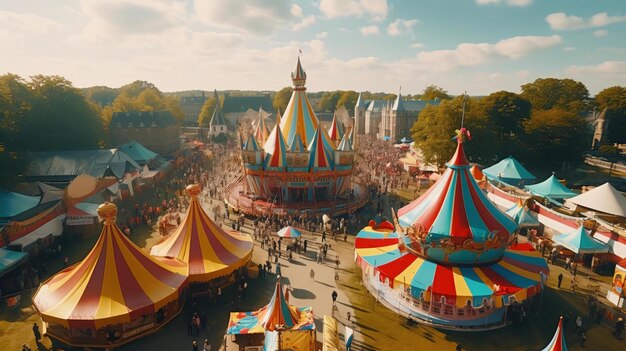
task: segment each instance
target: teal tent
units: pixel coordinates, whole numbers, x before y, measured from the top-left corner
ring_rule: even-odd
[[[523,167],[517,160],[512,157],[509,157],[502,160],[498,163],[482,171],[488,178],[500,180],[506,183],[517,186],[522,185],[525,183],[531,183],[535,181],[536,177]]]
[[[123,152],[129,156],[136,162],[141,165],[144,165],[150,161],[159,157],[158,154],[148,149],[138,142],[134,140],[120,146],[119,149]]]
[[[0,189],[0,218],[4,218],[9,219],[18,215],[38,205],[40,201],[40,197],[22,195],[22,194],[11,192],[5,189]]]
[[[504,212],[509,216],[521,227],[530,227],[539,226],[540,222],[535,218],[531,214],[526,207],[520,204],[515,205]]]
[[[552,238],[555,243],[568,249],[578,254],[599,253],[605,253],[609,252],[609,246],[606,244],[592,237],[582,225],[578,229],[568,234],[554,235]]]
[[[526,189],[531,193],[542,197],[546,197],[560,199],[570,198],[575,196],[578,194],[571,190],[562,184],[553,174],[546,180],[540,183],[532,185],[526,186]]]
[[[8,250],[0,247],[0,277],[7,273],[11,270],[16,267],[27,259],[27,253]]]

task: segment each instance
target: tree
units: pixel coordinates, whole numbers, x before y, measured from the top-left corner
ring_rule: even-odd
[[[606,114],[606,118],[609,124],[608,133],[608,141],[612,143],[626,143],[626,87],[615,86],[603,90],[596,95],[595,98],[596,102],[601,110],[607,109]]]
[[[105,86],[96,86],[83,89],[82,90],[86,97],[101,106],[108,106],[112,104],[115,99],[119,94],[119,89],[110,88]]]
[[[526,143],[529,150],[535,156],[527,160],[543,166],[561,166],[563,162],[569,162],[576,163],[581,161],[587,144],[581,141],[585,139],[588,128],[586,123],[582,117],[573,112],[556,109],[548,110],[534,110],[531,115],[531,118],[524,123],[526,134]]]
[[[276,93],[273,99],[273,105],[276,110],[279,110],[284,112],[291,97],[293,91],[292,87],[285,87]]]
[[[151,89],[157,89],[155,85],[151,83],[146,81],[137,80],[121,87],[120,88],[120,93],[126,93],[129,97],[134,98],[138,97],[144,90]]]
[[[431,85],[427,87],[426,87],[420,97],[423,100],[450,100],[451,98],[447,93],[447,91],[442,88],[435,85]]]
[[[334,110],[341,95],[342,94],[338,91],[334,91],[330,92],[325,92],[322,96],[318,103],[318,109],[321,111],[331,112],[334,111]]]
[[[169,111],[178,123],[184,122],[184,113],[181,108],[177,97],[165,95],[156,88],[153,84],[143,81],[136,81],[120,88],[120,92],[113,102],[110,107],[104,108],[102,113],[103,119],[107,124],[111,119],[112,114],[116,112],[145,111],[156,111],[165,110]]]
[[[358,98],[358,93],[354,91],[343,91],[340,96],[335,109],[339,109],[341,106],[345,106],[348,111],[354,111],[354,108],[356,104],[356,102]]]
[[[522,90],[521,97],[527,99],[531,104],[533,109],[546,110],[554,108],[575,113],[581,115],[589,112],[591,104],[588,91],[584,84],[570,79],[540,78],[532,82],[521,86]]]
[[[202,127],[204,127],[208,125],[210,121],[214,111],[216,104],[216,100],[214,96],[208,97],[205,101],[198,118],[198,125]],[[221,107],[221,102],[220,105]]]

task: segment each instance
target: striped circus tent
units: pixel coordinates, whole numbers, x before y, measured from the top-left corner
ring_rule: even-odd
[[[258,314],[260,323],[266,331],[274,331],[277,325],[283,326],[287,329],[290,329],[299,324],[300,318],[300,314],[295,306],[289,305],[285,298],[280,281],[280,277],[278,277],[273,295],[268,305],[261,309]]]
[[[550,342],[542,351],[567,351],[568,349],[567,345],[565,340],[563,327],[562,323],[564,318],[560,317],[554,336]]]
[[[101,234],[94,247],[85,258],[78,263],[63,270],[47,280],[40,286],[33,299],[33,303],[41,315],[43,321],[49,324],[48,335],[55,338],[59,331],[58,326],[69,329],[99,329],[103,327],[120,325],[133,322],[156,313],[161,309],[168,309],[167,305],[175,301],[176,310],[165,312],[171,316],[177,314],[182,306],[178,304],[181,292],[187,284],[186,263],[176,259],[152,257],[139,248],[123,235],[115,223],[117,208],[113,203],[105,203],[99,207],[98,213],[105,221]],[[72,333],[61,333],[61,339],[71,344]],[[83,335],[82,344],[86,343]]]
[[[260,144],[264,144],[268,138],[269,134],[265,120],[264,116],[265,112],[260,107],[259,114],[259,115],[254,132],[253,134],[257,140]]]
[[[291,145],[294,139],[296,134],[298,134],[307,147],[318,127],[319,121],[306,94],[306,90],[305,86],[306,80],[306,74],[298,58],[296,69],[292,74],[292,80],[294,84],[294,89],[290,100],[285,110],[281,120],[280,126],[289,145]]]
[[[260,149],[259,145],[256,139],[253,135],[250,135],[247,140],[243,147],[244,150],[249,151],[259,151]]]
[[[319,125],[308,147],[308,151],[310,152],[309,167],[316,169],[314,170],[323,169],[328,169],[333,167],[333,160],[332,158],[333,154],[332,150],[333,150],[328,141],[328,137],[325,131]]]
[[[280,128],[280,124],[276,124],[273,129],[269,139],[265,142],[264,149],[266,154],[265,163],[265,169],[281,169],[287,166],[287,155],[286,157],[287,147],[283,135]]]
[[[344,136],[344,132],[342,127],[340,123],[337,122],[337,118],[336,111],[334,115],[329,129],[328,134],[330,138],[334,143],[334,145],[338,145],[341,141],[342,137]]]
[[[247,235],[232,231],[225,231],[212,220],[202,208],[197,198],[201,188],[197,185],[188,185],[187,192],[191,197],[191,202],[184,220],[178,228],[171,234],[152,247],[151,254],[156,256],[169,257],[176,257],[188,263],[188,269],[185,273],[189,276],[189,282],[207,282],[219,277],[228,275],[246,265],[252,256],[253,243],[251,238]]]
[[[300,135],[296,134],[292,142],[289,146],[289,151],[291,152],[295,152],[300,153],[307,152],[307,150],[301,138],[300,139]]]
[[[493,303],[498,307],[509,303],[512,296],[519,302],[541,291],[541,282],[540,271],[547,275],[549,270],[545,261],[541,255],[526,244],[521,244],[508,249],[501,260],[494,264],[477,266],[451,266],[438,264],[408,252],[399,250],[397,234],[382,230],[376,230],[368,226],[357,235],[355,242],[357,261],[365,271],[374,271],[379,274],[380,281],[392,287],[403,286],[410,289],[411,295],[417,298],[422,297],[462,308],[470,302],[472,306],[479,307],[486,303]],[[498,289],[493,288],[497,285]]]
[[[517,224],[491,202],[480,188],[470,172],[470,166],[465,155],[463,145],[463,137],[458,137],[457,148],[452,158],[447,164],[447,169],[430,189],[420,197],[398,211],[399,223],[404,227],[413,226],[426,233],[426,241],[435,242],[442,240],[449,240],[458,248],[465,248],[469,245],[476,246],[482,246],[487,242],[494,241],[496,235],[501,244],[505,244],[511,234],[515,231]],[[457,250],[445,259],[440,249],[430,250],[431,257],[451,263],[471,263],[491,261],[497,260],[503,253],[504,245],[497,247],[493,246],[484,252],[478,253],[473,253],[468,250]]]

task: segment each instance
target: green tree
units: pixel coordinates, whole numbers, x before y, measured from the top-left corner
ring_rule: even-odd
[[[284,87],[274,95],[273,101],[273,105],[276,110],[281,110],[279,111],[284,112],[291,97],[293,91],[292,87]]]
[[[435,85],[431,85],[427,87],[426,87],[422,93],[420,97],[423,100],[450,100],[451,98],[447,93],[447,91],[442,88]]]
[[[514,154],[518,157],[525,157],[521,151],[524,150],[521,143],[524,136],[524,123],[530,116],[530,112],[531,106],[529,101],[514,93],[503,91],[499,91],[488,96],[480,100],[480,113],[486,117],[489,125],[492,142],[489,148],[493,158],[499,158]]]
[[[339,109],[341,106],[345,106],[348,111],[354,111],[354,108],[356,104],[356,102],[358,98],[358,93],[354,91],[342,91],[340,97],[337,102],[335,109]]]
[[[110,88],[105,86],[96,86],[83,89],[82,90],[86,97],[101,106],[110,106],[119,94],[119,89]]]
[[[129,97],[134,98],[138,97],[144,90],[151,89],[157,89],[155,85],[151,83],[146,81],[137,80],[133,82],[120,87],[120,93],[126,93]]]
[[[202,127],[206,127],[209,123],[213,114],[216,104],[216,100],[214,96],[211,96],[205,100],[205,101],[198,118],[198,125]],[[222,106],[224,98],[220,98],[221,102],[220,101],[220,106]]]
[[[522,90],[521,97],[527,99],[531,104],[533,109],[545,110],[554,109],[554,108],[575,113],[581,115],[586,113],[590,110],[591,102],[587,88],[583,83],[575,81],[571,79],[539,78],[532,83],[528,83],[521,86]]]
[[[528,149],[535,156],[528,159],[531,163],[542,166],[561,166],[563,162],[579,163],[582,159],[587,143],[581,142],[587,134],[588,126],[582,117],[573,112],[556,109],[548,110],[534,110],[531,115],[531,118],[524,123],[526,134],[526,144]]]
[[[341,95],[342,94],[338,91],[334,91],[330,92],[325,92],[322,96],[318,103],[318,109],[321,111],[331,112],[334,111],[334,110]]]
[[[608,131],[608,141],[612,143],[626,143],[626,87],[615,86],[603,90],[596,95],[595,98],[596,102],[601,110],[607,109],[606,114],[606,118],[609,124]]]

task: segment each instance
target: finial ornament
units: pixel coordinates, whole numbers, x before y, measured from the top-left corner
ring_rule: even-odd
[[[471,140],[471,135],[469,131],[464,127],[460,128],[462,129],[458,129],[455,131],[456,135],[454,138],[455,139],[460,143],[462,143],[466,140],[464,139]]]
[[[105,221],[105,224],[114,224],[116,219],[117,211],[117,206],[113,203],[109,202],[105,202],[98,207],[97,212],[100,217]]]
[[[189,196],[196,197],[200,194],[201,190],[200,186],[197,184],[191,184],[186,187],[186,191]]]

